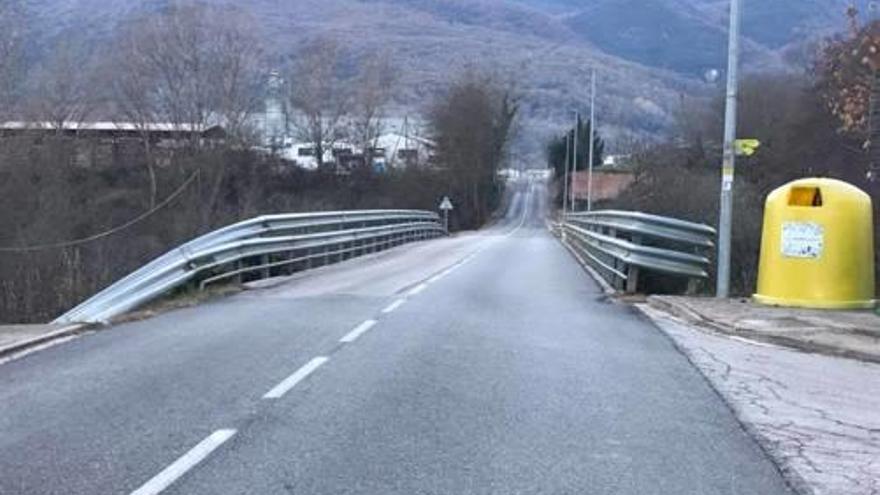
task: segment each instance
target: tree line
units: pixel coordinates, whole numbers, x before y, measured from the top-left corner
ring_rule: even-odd
[[[368,165],[341,173],[328,166],[311,171],[296,167],[262,147],[253,122],[255,113],[261,112],[268,73],[279,66],[285,82],[281,88],[295,138],[328,149],[341,140],[369,149],[391,111],[396,73],[390,53],[352,55],[341,38],[313,38],[287,56],[266,52],[257,24],[243,9],[178,3],[159,13],[134,17],[118,26],[108,47],[93,47],[84,40],[60,42],[34,61],[29,48],[42,43],[24,28],[26,3],[2,0],[0,12],[0,119],[48,123],[50,133],[0,135],[0,318],[0,322],[41,322],[52,318],[156,256],[193,237],[232,222],[266,213],[372,208],[411,208],[435,210],[442,196],[449,195],[457,206],[451,218],[452,229],[475,229],[488,220],[503,191],[496,172],[505,162],[519,107],[516,92],[487,67],[452,75],[440,92],[424,104],[425,135],[435,143],[431,166],[378,172]],[[134,143],[50,132],[70,123],[104,120],[132,123],[140,132]],[[227,134],[221,142],[207,143],[191,132],[189,141],[161,150],[150,136],[150,124],[158,122],[181,128],[204,128],[220,122]]]
[[[593,133],[591,120],[584,121],[578,114],[575,125],[566,131],[563,135],[551,138],[546,147],[546,156],[549,168],[553,170],[555,176],[559,181],[560,187],[556,188],[555,202],[559,207],[564,203],[562,182],[568,173],[569,181],[573,181],[572,172],[578,172],[588,169],[590,161],[589,148],[589,140],[593,138],[593,167],[598,168],[603,165],[605,153],[605,142],[598,130]]]

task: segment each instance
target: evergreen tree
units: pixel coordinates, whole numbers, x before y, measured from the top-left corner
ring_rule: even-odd
[[[565,173],[566,156],[570,157],[567,164],[570,172],[572,168],[574,151],[573,146],[574,129],[569,129],[566,134],[551,140],[547,147],[548,167],[554,169],[557,178],[563,178]],[[578,119],[578,128],[577,171],[588,169],[589,153],[589,141],[591,125],[591,121],[583,121]],[[604,161],[604,142],[598,130],[594,137],[594,153],[593,164],[594,168],[601,167]],[[568,153],[566,153],[566,141],[569,146]]]

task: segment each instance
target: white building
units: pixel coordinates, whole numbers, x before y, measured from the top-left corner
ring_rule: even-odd
[[[417,130],[419,126],[411,124],[408,117],[400,119],[388,119],[382,122],[383,126],[387,131],[379,135],[374,141],[370,150],[365,150],[346,142],[335,143],[332,147],[324,145],[322,163],[335,165],[338,171],[344,172],[356,166],[365,164],[366,156],[370,156],[372,160],[371,166],[377,171],[410,167],[428,166],[433,161],[435,144],[429,139],[424,138]],[[258,112],[254,117],[253,121],[261,136],[261,149],[268,151],[303,168],[313,170],[318,168],[317,146],[313,143],[303,142],[294,137],[290,124],[291,114],[284,95],[284,80],[278,71],[272,71],[267,78],[262,112]]]
[[[381,157],[381,163],[375,163],[379,158],[374,160],[374,165],[385,169],[392,168],[422,167],[430,165],[433,159],[435,146],[434,142],[429,139],[409,134],[403,134],[399,132],[388,132],[377,137],[372,156]]]
[[[407,136],[393,132],[383,134],[377,137],[369,154],[372,158],[372,167],[379,172],[395,169],[429,166],[433,158],[434,144],[428,139],[412,136]],[[365,164],[366,150],[346,142],[338,142],[331,147],[325,146],[323,153],[323,163],[332,164],[343,170]],[[277,151],[281,157],[305,169],[313,170],[318,168],[317,151],[314,143],[297,142],[289,137]]]
[[[290,138],[286,138],[278,151],[279,155],[286,160],[293,162],[298,166],[310,170],[314,170],[318,168],[317,147],[314,143],[297,142]],[[323,151],[323,164],[337,164],[341,161],[346,162],[349,166],[353,157],[363,156],[355,146],[343,142],[336,143],[331,147],[325,145]]]

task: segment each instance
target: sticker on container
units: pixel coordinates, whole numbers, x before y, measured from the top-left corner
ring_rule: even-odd
[[[725,176],[722,182],[722,190],[725,191],[731,191],[733,187],[733,177],[731,176]]]
[[[824,249],[824,228],[820,224],[812,222],[784,222],[782,230],[782,254],[786,257],[816,259],[821,257]]]

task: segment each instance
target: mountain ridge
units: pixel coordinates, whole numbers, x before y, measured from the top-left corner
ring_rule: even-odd
[[[718,90],[717,85],[702,80],[708,70],[723,70],[726,47],[726,0],[299,0],[295,2],[206,0],[206,4],[229,5],[251,11],[275,60],[284,60],[308,40],[322,35],[336,38],[355,54],[376,51],[388,52],[401,77],[395,103],[397,112],[419,112],[436,92],[442,90],[451,73],[473,67],[492,69],[517,88],[523,99],[524,125],[530,134],[522,148],[532,154],[541,149],[541,142],[570,118],[564,109],[587,109],[590,66],[600,68],[598,107],[604,133],[614,138],[659,136],[665,132],[683,95],[702,97]],[[745,11],[745,50],[746,70],[785,68],[780,52],[804,32],[833,30],[835,22],[828,17],[835,11],[841,11],[839,28],[843,28],[842,0],[775,0],[772,6],[749,0]],[[30,0],[35,28],[48,39],[63,40],[72,34],[87,34],[97,43],[108,40],[114,26],[138,12],[153,12],[175,3],[170,0]],[[798,14],[779,19],[779,12]],[[766,13],[754,21],[754,10]]]

